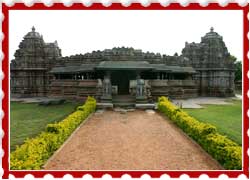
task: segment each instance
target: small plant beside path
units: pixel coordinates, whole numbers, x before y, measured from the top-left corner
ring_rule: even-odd
[[[63,120],[57,123],[52,124],[48,124],[45,131],[40,134],[36,137],[31,139],[27,139],[23,145],[17,147],[15,151],[10,154],[10,168],[17,170],[26,170],[41,169],[42,166],[47,160],[64,142],[70,135],[79,125],[82,121],[86,119],[91,113],[95,111],[96,105],[96,99],[89,97],[88,98],[83,106],[79,106],[76,111],[71,114]]]
[[[38,105],[38,103],[29,103],[15,102],[11,102],[10,105],[10,151],[14,151],[17,145],[23,144],[25,139],[34,137],[41,133],[44,129],[48,123],[54,123],[60,121],[74,111],[79,104],[75,102],[67,102],[62,105],[42,106]]]
[[[194,118],[190,116],[185,112],[174,105],[165,97],[160,97],[159,100],[158,107],[159,111],[164,114],[178,126],[187,134],[197,142],[211,155],[227,169],[238,169],[238,170],[242,168],[242,148],[238,144],[224,136],[218,133],[216,127],[207,123],[200,122]]]
[[[203,105],[204,108],[200,109],[184,109],[184,111],[188,112],[191,116],[202,122],[211,124],[215,126],[222,135],[226,135],[227,136],[231,139],[236,142],[240,145],[242,144],[242,101],[240,100],[231,100],[230,103],[232,104],[224,105]]]

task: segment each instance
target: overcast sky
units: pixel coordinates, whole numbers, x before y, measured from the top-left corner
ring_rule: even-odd
[[[236,10],[228,10],[224,11],[220,10],[214,11],[209,10],[205,11],[197,10],[193,11],[163,10],[157,11],[153,10],[141,11],[120,11],[116,10],[110,11],[95,11],[73,10],[69,11],[59,10],[42,11],[26,10],[10,10],[9,33],[10,47],[9,55],[10,59],[14,58],[14,52],[18,49],[18,45],[26,34],[30,31],[33,24],[38,32],[43,35],[45,42],[53,42],[57,40],[63,56],[78,54],[111,48],[124,46],[151,52],[172,55],[176,52],[180,54],[185,45],[185,42],[200,42],[202,37],[208,32],[213,25],[215,31],[222,35],[230,54],[234,55],[241,61],[243,57],[243,16],[242,11]]]

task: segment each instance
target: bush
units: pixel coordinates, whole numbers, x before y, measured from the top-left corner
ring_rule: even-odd
[[[158,100],[158,107],[159,111],[166,115],[171,120],[193,139],[197,142],[211,155],[227,169],[242,169],[242,148],[236,143],[229,139],[225,136],[220,135],[217,131],[216,127],[206,123],[201,122],[190,116],[185,112],[174,105],[165,97],[160,97]]]
[[[42,166],[53,153],[61,146],[74,130],[78,127],[80,123],[88,117],[91,113],[95,111],[96,105],[96,101],[93,97],[88,97],[88,98],[83,106],[79,106],[76,111],[71,114],[63,120],[57,123],[52,124],[48,124],[44,132],[43,132],[36,137],[31,139],[26,140],[23,145],[17,147],[15,151],[10,154],[10,168],[13,170],[21,170],[26,169],[30,170],[41,169]]]

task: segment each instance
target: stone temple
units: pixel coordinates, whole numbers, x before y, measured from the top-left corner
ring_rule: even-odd
[[[136,103],[145,103],[155,101],[158,96],[166,96],[172,99],[190,98],[200,96],[212,96],[223,97],[234,96],[234,78],[235,68],[234,63],[221,36],[212,29],[201,38],[201,43],[186,43],[181,55],[175,54],[172,56],[149,52],[143,52],[139,49],[120,47],[109,49],[94,51],[90,53],[73,55],[69,57],[62,57],[60,49],[56,41],[52,43],[48,43],[44,42],[43,37],[33,27],[31,32],[27,33],[15,53],[15,59],[11,61],[10,69],[11,97],[59,97],[82,100],[89,96],[95,96],[99,102],[104,102],[112,103],[119,97],[124,97],[130,99]]]

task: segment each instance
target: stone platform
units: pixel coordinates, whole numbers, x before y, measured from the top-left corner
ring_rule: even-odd
[[[203,97],[193,98],[182,100],[173,100],[173,103],[178,106],[184,108],[196,109],[203,108],[202,104],[203,105],[229,105],[233,103],[230,103],[230,100],[235,100],[233,99],[240,100],[243,98],[238,96],[235,97],[224,98],[214,97]]]
[[[113,108],[113,104],[111,103],[97,103],[97,109],[107,109],[111,108],[112,109]]]
[[[147,103],[143,104],[136,104],[135,107],[137,109],[155,109],[156,108],[156,104],[150,103]]]

